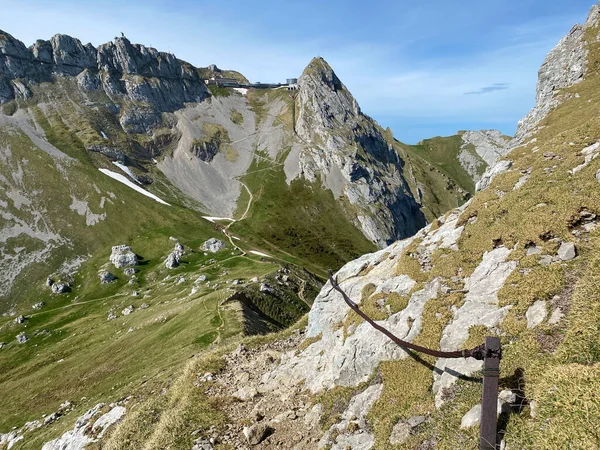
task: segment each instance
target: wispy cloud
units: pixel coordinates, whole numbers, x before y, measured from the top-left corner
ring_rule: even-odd
[[[490,93],[492,92],[505,90],[509,89],[509,84],[507,83],[494,83],[494,84],[478,89],[480,90],[465,92],[464,95],[478,95]]]

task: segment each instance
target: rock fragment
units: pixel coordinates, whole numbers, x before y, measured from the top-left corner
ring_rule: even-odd
[[[572,242],[564,242],[560,247],[558,251],[558,257],[563,261],[568,261],[573,259],[577,256],[575,244]]]

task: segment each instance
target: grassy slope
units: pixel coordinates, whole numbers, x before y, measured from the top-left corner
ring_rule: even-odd
[[[418,145],[411,146],[414,152],[445,173],[455,181],[460,187],[469,192],[473,193],[475,189],[474,183],[471,177],[459,162],[458,157],[463,143],[461,134],[457,134],[449,137],[436,137],[421,141]],[[485,167],[481,167],[482,174]]]
[[[407,181],[415,198],[419,198],[419,191],[422,196],[423,211],[428,222],[431,222],[449,210],[463,204],[470,194],[461,191],[454,179],[443,170],[433,163],[420,151],[411,146],[395,141],[394,145],[399,155],[405,162],[403,169],[403,176]]]
[[[321,189],[319,185],[313,185],[301,180],[295,180],[288,186],[285,181],[285,175],[278,164],[285,159],[283,153],[277,161],[271,162],[265,159],[256,159],[243,180],[253,193],[254,199],[246,221],[238,222],[231,227],[232,232],[244,234],[250,242],[263,248],[288,252],[300,261],[308,263],[318,273],[323,274],[323,269],[340,267],[342,263],[374,249],[358,229],[347,221],[339,203],[335,201],[331,192]]]
[[[600,160],[594,160],[589,167],[572,176],[568,171],[583,161],[577,152],[600,139],[598,108],[600,104],[600,78],[597,72],[600,61],[599,45],[593,43],[589,57],[590,70],[585,81],[567,90],[566,94],[576,94],[547,116],[536,135],[537,141],[516,149],[507,157],[514,161],[514,169],[497,177],[489,188],[476,196],[463,215],[463,224],[470,217],[477,217],[477,221],[468,225],[459,241],[460,251],[439,250],[433,256],[434,269],[426,274],[415,271],[410,248],[399,263],[397,273],[409,273],[422,283],[436,276],[452,277],[460,267],[464,276],[470,274],[485,251],[491,250],[499,238],[509,249],[516,246],[510,258],[519,261],[519,268],[509,278],[499,294],[500,305],[514,305],[498,331],[472,328],[465,348],[481,343],[483,336],[500,332],[504,348],[501,389],[512,389],[525,397],[524,409],[521,414],[502,417],[501,424],[506,430],[505,441],[510,448],[548,450],[562,448],[592,449],[600,446],[597,423],[600,412],[600,313],[599,276],[600,233],[598,229],[585,238],[577,241],[579,256],[573,262],[541,266],[538,256],[525,257],[525,245],[531,242],[542,248],[543,253],[554,253],[558,246],[548,236],[573,241],[570,225],[583,208],[600,215],[600,190],[594,174],[600,169]],[[430,370],[410,359],[383,363],[380,368],[384,382],[384,392],[369,415],[377,438],[376,448],[390,449],[387,439],[396,420],[416,414],[430,414],[433,420],[418,428],[403,448],[413,448],[430,439],[441,449],[477,448],[478,428],[460,429],[461,417],[480,400],[481,388],[478,383],[459,381],[453,393],[454,399],[439,410],[434,409]],[[427,303],[424,318],[423,332],[417,343],[438,346],[443,327],[452,317],[449,307],[462,301],[455,293]],[[556,325],[543,325],[535,329],[527,329],[524,314],[536,300],[548,300],[558,294],[567,300],[569,311],[567,318]],[[518,190],[511,190],[521,175],[518,170],[532,167],[532,177]],[[548,151],[556,152],[560,159],[549,161],[541,156]],[[557,169],[549,176],[543,169],[555,165]],[[528,403],[536,402],[535,415]]]
[[[43,206],[45,219],[53,229],[70,240],[71,245],[54,250],[50,262],[36,264],[22,274],[9,299],[30,319],[18,326],[10,316],[0,319],[0,341],[9,343],[0,353],[0,390],[3,394],[0,430],[4,431],[57,410],[59,404],[68,399],[76,404],[75,415],[98,402],[122,397],[149,385],[164,382],[191,356],[201,351],[216,340],[225,341],[243,330],[238,310],[229,307],[217,309],[217,305],[232,292],[203,288],[192,294],[192,280],[203,273],[212,283],[267,275],[280,267],[278,263],[261,261],[255,256],[235,256],[228,251],[206,256],[198,252],[187,254],[181,267],[168,272],[161,263],[174,246],[168,236],[176,236],[187,248],[196,249],[207,238],[220,235],[214,225],[200,218],[199,214],[179,205],[180,195],[171,188],[158,191],[172,206],[161,205],[102,174],[93,164],[119,171],[102,156],[86,151],[84,142],[97,140],[92,114],[77,114],[70,110],[53,111],[34,108],[35,119],[45,130],[49,141],[76,160],[68,168],[68,182],[56,167],[52,158],[38,148],[22,133],[1,133],[2,146],[11,148],[11,159],[3,166],[9,178],[19,161],[27,160],[22,187],[25,192],[38,191],[35,201]],[[128,244],[143,258],[137,282],[130,286],[121,270],[110,269],[119,279],[113,283],[101,286],[96,272],[108,261],[111,245]],[[54,297],[43,282],[64,260],[76,255],[88,255],[92,256],[75,275],[73,292]],[[65,419],[26,439],[14,448],[38,448],[42,442],[72,426],[72,421]],[[86,200],[94,214],[106,213],[106,219],[93,226],[86,226],[85,218],[70,210],[71,195]],[[106,320],[109,310],[118,313],[128,305],[139,307],[143,302],[151,307],[112,321]],[[101,127],[124,147],[127,139],[105,124]],[[31,339],[26,344],[18,345],[14,338],[23,330]],[[11,248],[29,245],[23,238],[13,238],[7,243]],[[286,320],[305,311],[305,307],[285,313]],[[47,304],[41,311],[32,310],[31,305],[42,300]],[[116,195],[100,209],[101,196],[110,198],[109,192]],[[312,287],[305,292],[308,299],[315,297]],[[184,275],[185,281],[179,284],[175,275]],[[262,308],[268,310],[273,307],[263,301]],[[65,123],[77,119],[77,127]],[[134,289],[142,295],[131,297]],[[24,212],[8,208],[17,215]],[[217,264],[208,264],[213,257]]]

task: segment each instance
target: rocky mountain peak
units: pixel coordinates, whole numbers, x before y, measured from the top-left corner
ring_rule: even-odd
[[[541,122],[548,113],[566,98],[560,94],[560,90],[575,85],[584,79],[587,69],[587,59],[588,53],[587,42],[589,38],[586,34],[587,30],[597,27],[600,21],[600,5],[596,4],[591,8],[586,21],[583,25],[577,24],[559,42],[546,57],[538,73],[538,79],[536,91],[536,105],[524,118],[519,121],[515,138],[517,143],[522,141],[533,132],[535,127]],[[592,38],[597,41],[597,35]]]
[[[300,93],[299,100],[300,112],[297,125],[298,134],[303,138],[310,139],[316,128],[332,129],[356,118],[361,112],[357,102],[335,73],[329,64],[322,57],[315,57],[308,65],[299,79]]]

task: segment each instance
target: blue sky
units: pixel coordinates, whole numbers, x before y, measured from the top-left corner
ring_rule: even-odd
[[[318,55],[324,57],[355,96],[364,111],[385,127],[390,127],[398,139],[411,144],[431,136],[452,134],[461,129],[496,128],[509,135],[514,133],[517,121],[534,105],[537,72],[546,54],[576,23],[584,22],[593,0],[502,0],[495,2],[484,0],[348,0],[162,1],[54,1],[0,0],[0,28],[29,45],[37,38],[48,39],[56,33],[68,34],[95,45],[109,41],[122,32],[133,42],[152,46],[162,51],[169,51],[197,66],[216,63],[219,67],[238,70],[252,81],[278,81],[300,74],[311,58]]]

